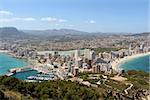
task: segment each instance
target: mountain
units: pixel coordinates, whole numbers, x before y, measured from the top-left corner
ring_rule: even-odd
[[[18,30],[17,28],[13,27],[4,27],[0,28],[0,37],[17,37],[25,33],[23,32]]]
[[[85,32],[71,29],[53,29],[51,30],[23,30],[23,32],[24,32],[36,35],[46,35],[51,36],[64,35],[79,35],[88,34],[88,32]]]
[[[150,36],[150,32],[145,32],[143,33],[134,34],[131,36]]]
[[[94,32],[96,33],[92,32],[88,32],[80,31],[72,29],[59,29],[43,30],[18,30],[17,28],[13,27],[4,27],[0,28],[0,37],[1,37],[0,39],[6,38],[19,39],[17,38],[22,39],[26,39],[35,40],[33,39],[42,40],[63,41],[75,40],[82,39],[89,39],[101,37],[101,38],[110,36],[114,35],[113,36],[123,35],[128,36],[150,36],[150,33],[146,32],[145,33],[129,34],[120,34],[110,33]]]
[[[136,37],[143,36],[145,37],[150,36],[150,32],[142,32],[144,33],[139,33],[128,35],[126,36],[132,36]]]
[[[60,41],[67,41],[81,39],[89,39],[94,37],[93,34],[86,32],[76,30],[70,29],[52,29],[50,30],[22,30],[22,31],[31,35],[31,34],[37,36],[35,37],[39,37],[41,39],[51,40]]]
[[[19,39],[37,39],[37,37],[35,35],[29,34],[17,29],[18,28],[12,27],[0,27],[0,38],[1,40],[6,39],[16,39],[14,40]]]
[[[11,39],[9,38],[14,39],[30,39],[35,40],[33,39],[44,40],[50,40],[65,41],[80,39],[86,39],[91,38],[91,35],[90,37],[88,32],[79,31],[71,29],[62,29],[56,30],[58,29],[46,30],[18,30],[17,28],[13,27],[1,27],[0,30],[0,39]]]

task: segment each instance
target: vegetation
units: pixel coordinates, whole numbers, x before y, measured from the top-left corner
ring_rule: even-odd
[[[2,98],[6,98],[4,96],[4,94],[0,89],[0,99]]]
[[[12,77],[9,77],[3,76],[1,77],[0,78],[0,82],[1,90],[3,91],[13,91],[13,93],[18,92],[22,95],[24,96],[22,97],[27,97],[31,99],[33,98],[39,100],[47,100],[48,98],[56,100],[63,100],[61,99],[70,100],[97,100],[99,98],[99,94],[97,93],[95,89],[86,87],[87,86],[81,86],[80,84],[71,82],[69,81],[63,81],[59,80],[53,81],[47,81],[40,83],[34,83],[24,82]],[[0,92],[1,96],[2,99],[3,97],[3,92]],[[7,93],[9,92],[5,92]],[[9,94],[5,94],[7,95]],[[7,96],[6,98],[8,98]]]
[[[98,88],[95,88],[84,86],[76,82],[66,81],[61,80],[49,81],[45,81],[41,83],[33,82],[25,82],[12,77],[2,76],[0,78],[0,100],[2,99],[9,100],[49,100],[47,99],[54,100],[99,100],[97,99],[104,100],[121,100],[121,98],[124,98],[124,100],[128,100],[128,98],[133,99],[134,99],[136,95],[140,93],[143,94],[142,90],[140,89],[149,89],[149,74],[141,71],[135,71],[131,70],[121,75],[123,76],[127,78],[128,78],[128,80],[124,82],[120,82],[114,81],[108,78],[105,82],[105,83],[100,84]],[[94,76],[97,74],[95,73],[79,73],[79,77],[92,83],[94,83],[98,81],[99,79],[89,79],[89,77]],[[125,84],[126,82],[128,83],[132,83],[133,85],[132,89],[128,90],[129,94],[127,96],[124,92],[124,88],[125,89],[130,86]],[[101,79],[102,79],[101,75],[104,75],[101,73],[99,73],[100,79]]]
[[[128,96],[132,98],[134,98],[134,95],[138,94],[140,94],[136,92],[141,91],[141,89],[145,91],[149,90],[149,74],[145,72],[141,71],[130,70],[122,74],[122,76],[127,78],[129,80],[121,82],[115,81],[110,79],[110,77],[111,77],[115,76],[113,74],[109,75],[107,75],[108,79],[97,88],[97,91],[100,91],[100,96],[104,99],[114,100],[115,99],[112,95],[110,96],[108,91],[111,91],[111,93],[119,92],[117,94],[125,93],[124,92],[124,90],[128,88],[130,86],[129,83],[132,83],[133,85],[133,87],[132,88],[128,90],[129,94]],[[99,77],[100,79],[99,80],[103,80],[101,76],[102,75],[104,75],[104,73],[90,73],[86,72],[88,73],[79,73],[79,77],[92,83],[96,83],[98,80],[99,79],[89,79],[90,76],[98,75],[101,77]]]
[[[113,81],[114,80],[111,80],[107,81],[104,83],[110,86],[114,89],[116,89],[120,91],[121,92],[122,92],[128,87],[130,86],[126,85],[125,84],[125,83]]]
[[[96,54],[105,52],[110,53],[112,51],[117,51],[121,49],[119,48],[95,48],[93,49],[96,53]]]
[[[147,73],[143,71],[142,71],[128,70],[130,71],[126,71],[128,72],[123,75],[124,76],[128,78],[128,82],[129,80],[134,86],[134,88],[140,88],[149,89],[149,73]]]

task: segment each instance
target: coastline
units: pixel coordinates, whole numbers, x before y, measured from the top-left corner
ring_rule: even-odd
[[[10,51],[6,50],[0,50],[0,53],[8,53]]]
[[[33,66],[33,69],[37,71],[41,70],[41,66],[42,66],[44,65],[40,63],[39,64],[37,60],[33,60],[29,58],[26,58],[14,56],[16,55],[12,53],[7,50],[0,50],[0,53],[3,53],[12,57],[18,59],[25,61],[27,63],[29,63],[27,64]],[[23,67],[23,66],[22,65],[22,67]]]
[[[111,63],[112,67],[112,69],[114,69],[116,71],[122,70],[121,69],[120,65],[127,61],[131,60],[135,58],[142,57],[143,56],[150,55],[150,52],[146,52],[148,53],[135,54],[130,56],[127,56],[123,58],[117,59]]]
[[[26,58],[20,58],[16,56],[12,53],[7,50],[0,50],[0,53],[4,53],[14,58],[23,60],[28,63],[32,65],[33,65],[32,61],[30,59]]]
[[[3,58],[1,61],[1,65],[0,70],[2,67],[2,70],[0,72],[0,76],[3,75],[9,74],[7,75],[9,75],[10,68],[11,69],[16,68],[20,68],[28,65],[28,61],[27,63],[24,59],[18,59],[11,55],[10,56],[10,52],[5,50],[4,52],[4,50],[0,50],[0,54],[2,54],[2,57],[4,56],[4,61]],[[5,60],[6,59],[10,59],[8,61],[9,62],[12,64],[5,64],[6,63],[7,63],[7,60]],[[5,63],[3,65],[3,60],[4,62]]]

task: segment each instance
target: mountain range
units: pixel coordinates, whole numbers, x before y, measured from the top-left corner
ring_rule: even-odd
[[[0,37],[3,38],[3,37],[6,38],[10,37],[25,38],[32,37],[45,38],[43,39],[48,38],[62,38],[67,39],[65,38],[78,39],[76,38],[81,39],[86,38],[86,39],[90,38],[99,37],[99,36],[101,37],[103,36],[114,35],[114,33],[109,33],[95,32],[97,33],[91,32],[86,32],[70,29],[59,29],[43,30],[18,30],[17,28],[13,27],[1,27],[0,30]],[[127,36],[149,36],[150,34],[150,32],[144,32],[146,33],[141,33],[131,34]],[[116,33],[115,34],[116,36]]]

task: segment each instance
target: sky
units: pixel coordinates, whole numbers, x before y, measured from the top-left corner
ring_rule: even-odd
[[[0,27],[15,27],[19,29],[28,30],[35,30],[56,29],[66,28],[69,29],[74,29],[89,32],[145,32],[149,31],[148,28],[148,14],[149,16],[148,10],[149,0],[0,0]]]

